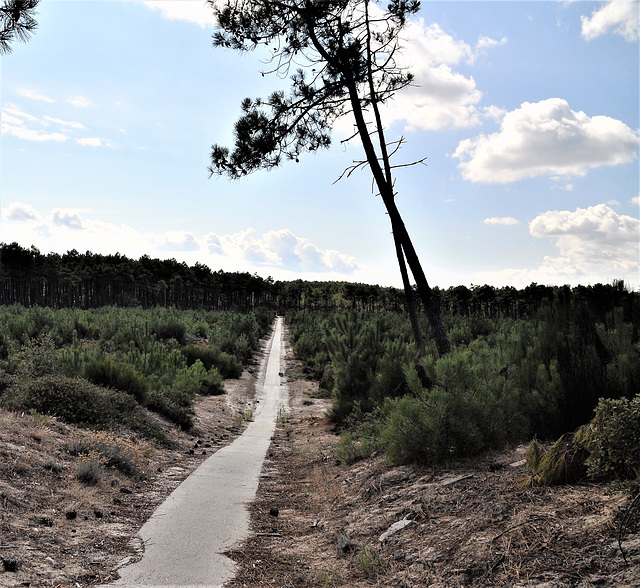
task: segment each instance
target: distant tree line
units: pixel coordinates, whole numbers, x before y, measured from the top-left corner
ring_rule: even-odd
[[[20,304],[26,307],[76,308],[85,309],[109,306],[153,308],[158,307],[174,307],[178,309],[233,310],[246,312],[259,308],[268,308],[283,312],[287,310],[320,310],[349,309],[375,312],[404,311],[406,303],[402,289],[350,282],[278,281],[245,272],[214,271],[199,262],[192,266],[174,259],[162,260],[144,256],[137,260],[118,254],[108,255],[72,250],[62,255],[55,253],[43,254],[35,247],[25,248],[16,243],[0,243],[0,305]],[[614,307],[623,308],[624,319],[638,326],[640,319],[640,293],[628,291],[622,281],[604,285],[551,287],[533,283],[525,288],[482,286],[459,286],[433,290],[444,315],[481,316],[488,318],[526,318],[534,316],[540,309],[552,302],[560,308],[584,307],[593,320],[601,320]]]

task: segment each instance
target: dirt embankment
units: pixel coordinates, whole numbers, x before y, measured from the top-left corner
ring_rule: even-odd
[[[254,398],[256,376],[246,371],[240,379],[226,381],[226,396],[201,398],[196,405],[195,431],[190,435],[168,425],[176,449],[161,449],[138,439],[82,430],[40,415],[0,412],[0,587],[87,587],[115,579],[115,570],[125,558],[135,556],[135,537],[138,530],[160,503],[209,455],[235,438],[244,427],[240,413],[248,414]],[[78,481],[76,473],[85,463],[87,470],[86,482]],[[101,467],[97,470],[89,466],[97,460]]]
[[[336,461],[334,447],[338,439],[324,416],[329,400],[317,398],[317,385],[303,379],[300,367],[288,351],[285,373],[289,384],[291,411],[279,424],[262,473],[257,499],[251,507],[253,535],[230,554],[239,562],[239,572],[231,587],[393,586],[397,587],[514,586],[606,586],[640,587],[640,537],[633,525],[622,541],[628,566],[620,552],[617,535],[619,514],[626,504],[624,496],[608,496],[600,485],[522,489],[517,482],[526,475],[521,448],[439,470],[391,466],[379,455],[349,467]],[[136,479],[106,466],[95,486],[78,482],[74,474],[82,457],[68,452],[75,445],[86,446],[89,433],[37,415],[0,412],[0,559],[0,587],[86,587],[110,581],[122,559],[134,555],[131,539],[160,502],[209,454],[233,439],[242,429],[237,413],[250,415],[256,376],[246,372],[240,380],[227,382],[228,395],[201,399],[197,406],[196,435],[174,431],[178,449],[162,450],[132,439],[116,442],[143,475]]]

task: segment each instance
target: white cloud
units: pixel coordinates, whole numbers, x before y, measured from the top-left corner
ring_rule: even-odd
[[[48,116],[44,116],[43,119],[45,121],[56,124],[66,127],[77,129],[84,129],[85,127],[84,125],[78,122],[74,121],[67,121],[60,119]]]
[[[500,122],[504,117],[507,112],[503,109],[493,105],[487,107],[483,107],[482,111],[483,117],[487,118],[491,118],[497,122]]]
[[[62,142],[67,140],[68,136],[60,132],[51,132],[43,130],[48,128],[52,122],[58,123],[63,122],[56,119],[42,119],[24,112],[14,105],[10,104],[2,108],[1,117],[1,135],[10,135],[24,140],[40,142],[52,141],[57,142]]]
[[[490,217],[483,220],[483,224],[492,225],[515,225],[519,224],[519,221],[513,217]]]
[[[80,108],[86,108],[94,106],[93,102],[89,99],[85,97],[81,96],[76,96],[68,99],[68,102],[74,106]]]
[[[43,142],[49,141],[60,142],[66,141],[68,137],[60,133],[45,133],[32,129],[27,128],[21,125],[16,126],[2,122],[2,134],[11,135],[24,140]]]
[[[286,229],[271,231],[261,235],[251,228],[231,234],[210,234],[199,236],[187,230],[168,231],[163,233],[141,232],[129,226],[105,222],[89,216],[86,210],[57,208],[45,216],[26,203],[14,202],[2,210],[2,240],[6,242],[16,241],[24,246],[34,245],[44,252],[52,251],[63,252],[72,249],[108,254],[117,252],[135,258],[146,254],[161,258],[174,257],[191,264],[199,262],[214,268],[224,267],[228,271],[264,271],[274,275],[280,274],[284,279],[303,275],[309,279],[346,279],[350,276],[363,275],[363,270],[353,257],[330,249],[323,249]]]
[[[424,21],[420,19],[409,24],[405,32],[406,42],[399,58],[399,65],[409,68],[415,77],[413,85],[396,94],[395,98],[386,105],[385,120],[389,122],[398,121],[405,121],[409,129],[417,128],[427,130],[435,130],[449,126],[466,127],[480,123],[477,105],[483,95],[476,87],[475,80],[454,71],[451,66],[459,63],[463,60],[473,61],[473,53],[470,47],[462,41],[456,41],[437,24],[425,25]]]
[[[157,249],[164,251],[196,251],[200,249],[200,246],[195,236],[191,232],[185,231],[170,231],[154,237],[154,243]]]
[[[637,206],[640,206],[640,195],[637,195],[630,200],[630,203]]]
[[[82,220],[78,212],[66,209],[54,209],[52,212],[52,223],[57,226],[75,230],[80,230],[84,228]]]
[[[505,115],[499,132],[461,141],[453,155],[459,159],[463,177],[473,182],[494,183],[507,183],[541,175],[582,176],[591,168],[607,165],[616,165],[632,161],[638,156],[638,135],[621,121],[605,116],[588,117],[585,113],[572,111],[565,99],[553,98],[536,103],[523,103],[521,107]]]
[[[608,271],[637,272],[640,237],[640,220],[630,216],[618,214],[604,203],[584,209],[579,208],[574,211],[550,211],[536,217],[530,224],[530,234],[536,237],[548,237],[556,239],[556,244],[562,257],[573,260],[575,266],[586,271],[598,267],[606,267]]]
[[[56,101],[53,99],[36,91],[28,89],[19,89],[18,92],[19,95],[30,99],[52,103]]]
[[[360,269],[354,258],[333,250],[323,250],[310,242],[306,239],[299,237],[287,229],[271,231],[259,237],[253,227],[243,231],[226,235],[219,235],[212,233],[206,236],[205,240],[210,252],[241,259],[256,265],[283,269],[289,271],[318,273],[333,272],[351,274]]]
[[[8,220],[20,222],[33,221],[38,221],[42,220],[40,213],[30,205],[19,202],[13,202],[6,208],[2,210],[1,217]]]
[[[78,138],[80,139],[76,139],[76,142],[81,145],[86,146],[98,147],[103,146],[103,141],[99,138]]]
[[[478,42],[476,45],[476,50],[487,48],[492,48],[503,45],[507,44],[508,40],[508,37],[502,37],[499,41],[486,36],[479,36]]]
[[[174,20],[182,20],[195,23],[204,28],[209,25],[215,25],[216,23],[211,7],[203,0],[142,0],[145,5],[154,10],[159,10],[163,17]]]
[[[639,35],[639,5],[637,0],[611,0],[602,7],[592,13],[591,18],[584,16],[581,17],[582,27],[582,36],[587,40],[591,40],[608,33],[611,29],[614,34],[622,36],[626,41],[631,42],[638,41]]]
[[[491,283],[509,283],[520,287],[532,282],[551,284],[608,283],[615,279],[622,279],[637,284],[639,276],[640,220],[631,216],[618,214],[604,203],[583,209],[578,207],[575,211],[549,211],[539,215],[528,225],[532,237],[554,239],[559,256],[545,256],[540,265],[533,269],[508,269],[496,272],[478,272],[475,278]]]
[[[10,135],[24,140],[40,142],[52,141],[57,142],[63,142],[69,140],[73,135],[75,131],[82,130],[86,128],[82,123],[75,121],[70,121],[47,115],[40,118],[24,112],[14,105],[10,104],[2,109],[1,118],[1,129],[2,135]],[[76,143],[83,146],[98,147],[114,147],[113,143],[107,140],[96,137],[83,137],[74,139]]]

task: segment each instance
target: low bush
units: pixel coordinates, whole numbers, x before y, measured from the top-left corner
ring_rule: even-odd
[[[125,392],[134,397],[139,404],[144,405],[146,401],[148,389],[148,383],[144,376],[138,372],[129,364],[116,362],[112,359],[108,357],[91,360],[85,365],[84,372],[84,377],[96,385],[111,388]]]
[[[129,477],[143,477],[143,458],[139,449],[126,439],[105,431],[87,432],[83,437],[75,439],[67,445],[67,451],[70,455],[92,457],[96,459],[103,468],[111,468]]]
[[[93,458],[81,462],[76,468],[74,474],[79,481],[87,485],[92,485],[94,486],[98,484],[102,478],[102,470],[98,459]]]
[[[207,371],[211,370],[212,367],[216,367],[223,378],[239,378],[242,374],[243,368],[242,364],[235,356],[225,352],[211,345],[207,346],[195,345],[189,345],[182,348],[181,350],[186,359],[188,367],[192,365],[199,359]]]
[[[135,399],[126,393],[97,386],[83,379],[54,375],[21,381],[10,389],[0,398],[0,402],[4,408],[17,411],[27,411],[34,409],[40,413],[55,416],[66,423],[111,430],[119,426],[126,426],[148,438],[163,444],[170,443],[160,426],[150,415],[140,408]]]
[[[382,445],[392,462],[433,464],[456,458],[475,455],[488,449],[501,448],[506,442],[520,440],[528,434],[528,420],[518,418],[522,408],[518,391],[499,372],[498,355],[481,342],[476,342],[468,347],[457,348],[446,356],[438,359],[427,357],[421,362],[425,373],[420,378],[414,366],[405,366],[406,384],[412,393],[397,399],[387,398],[383,406],[383,421],[380,432]]]
[[[636,395],[633,399],[600,399],[591,421],[577,429],[574,433],[564,435],[544,453],[535,441],[529,446],[527,463],[533,474],[526,480],[526,484],[547,486],[575,482],[587,477],[597,481],[609,482],[613,489],[627,488],[636,491],[640,488],[640,395]]]
[[[0,395],[1,395],[15,385],[17,381],[16,377],[9,373],[4,370],[5,369],[0,368]]]
[[[216,367],[212,367],[209,371],[204,379],[203,379],[200,390],[200,394],[213,396],[217,395],[221,395],[225,393],[225,388],[223,379],[220,373]]]
[[[50,335],[46,334],[35,338],[31,339],[23,348],[19,356],[20,362],[18,370],[18,374],[28,377],[36,378],[42,376],[54,374],[58,372],[59,362],[54,340]]]
[[[166,341],[170,339],[174,339],[181,345],[185,345],[187,331],[186,326],[181,322],[177,320],[171,320],[165,323],[160,323],[155,325],[152,330],[159,340]]]
[[[601,399],[596,409],[593,421],[584,427],[589,427],[591,439],[587,443],[590,454],[586,461],[589,476],[595,479],[634,484],[640,487],[640,394],[630,400],[626,398],[616,399]]]
[[[147,406],[149,409],[163,416],[184,430],[189,430],[193,428],[194,422],[193,397],[183,390],[177,389],[164,389],[162,390],[154,390],[150,393]]]

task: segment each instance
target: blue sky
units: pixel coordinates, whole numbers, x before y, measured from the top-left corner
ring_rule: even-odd
[[[358,144],[341,145],[348,123],[337,126],[333,148],[235,182],[207,176],[210,145],[230,143],[241,100],[287,87],[287,81],[261,75],[260,54],[239,55],[212,47],[213,17],[199,0],[40,0],[37,34],[2,58],[1,218],[0,241],[37,246],[42,252],[71,250],[171,258],[229,271],[247,271],[280,279],[342,280],[401,285],[388,219],[365,170],[333,184],[345,168],[362,157]],[[416,75],[416,87],[400,92],[384,114],[389,139],[404,136],[403,162],[427,157],[426,164],[397,171],[397,201],[431,284],[446,287],[460,285],[590,284],[621,279],[639,289],[639,93],[638,2],[531,2],[428,2],[407,31],[403,57]]]

